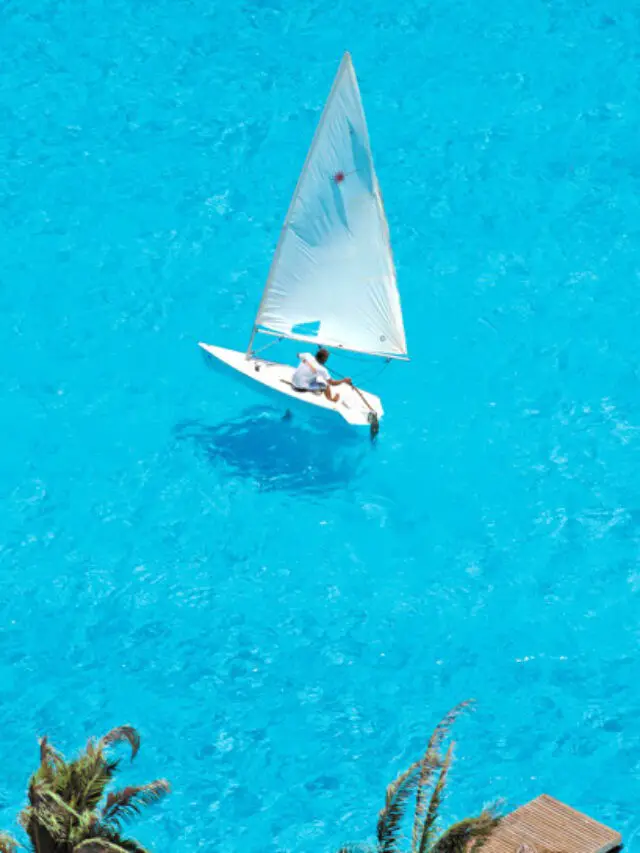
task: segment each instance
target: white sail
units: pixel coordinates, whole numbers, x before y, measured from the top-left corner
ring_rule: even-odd
[[[306,340],[374,355],[401,356],[406,355],[406,341],[387,224],[373,163],[364,113],[354,69],[349,54],[345,54],[317,129],[290,206],[273,261],[255,324],[256,329],[291,339]]]

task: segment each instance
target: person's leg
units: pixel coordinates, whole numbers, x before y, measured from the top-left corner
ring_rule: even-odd
[[[309,384],[309,390],[318,393],[322,393],[329,401],[333,403],[337,403],[340,398],[339,394],[332,395],[331,391],[331,387],[323,382],[319,382],[314,380]]]

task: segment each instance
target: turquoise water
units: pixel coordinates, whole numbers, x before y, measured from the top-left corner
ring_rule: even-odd
[[[640,210],[639,13],[623,3],[442,0],[330,4],[248,0],[242,3],[9,1],[0,9],[0,339],[3,343],[0,550],[1,723],[4,743],[0,825],[12,828],[42,732],[68,751],[112,725],[132,721],[144,735],[141,756],[125,779],[170,778],[175,793],[138,828],[141,839],[162,850],[324,851],[371,834],[387,781],[422,748],[428,728],[453,702],[475,695],[479,711],[459,727],[458,763],[446,812],[453,818],[498,795],[515,805],[546,791],[622,830],[631,852],[640,852],[639,618],[640,568],[638,310]],[[286,425],[262,398],[205,369],[196,341],[245,347],[282,218],[343,49],[351,49],[359,76],[394,244],[412,362],[391,367],[373,383],[388,411],[377,445],[296,419]]]

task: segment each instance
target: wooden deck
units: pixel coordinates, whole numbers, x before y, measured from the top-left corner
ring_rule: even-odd
[[[483,853],[607,853],[621,846],[622,839],[620,834],[547,795],[542,795],[506,816],[483,849]]]

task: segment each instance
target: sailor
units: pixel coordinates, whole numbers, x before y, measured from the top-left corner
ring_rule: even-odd
[[[308,353],[298,354],[300,364],[293,373],[292,382],[294,389],[301,392],[306,391],[321,391],[330,402],[337,403],[340,398],[339,394],[332,395],[331,387],[343,384],[352,385],[351,378],[345,378],[341,380],[333,380],[325,366],[329,356],[329,351],[321,347],[314,356]]]

